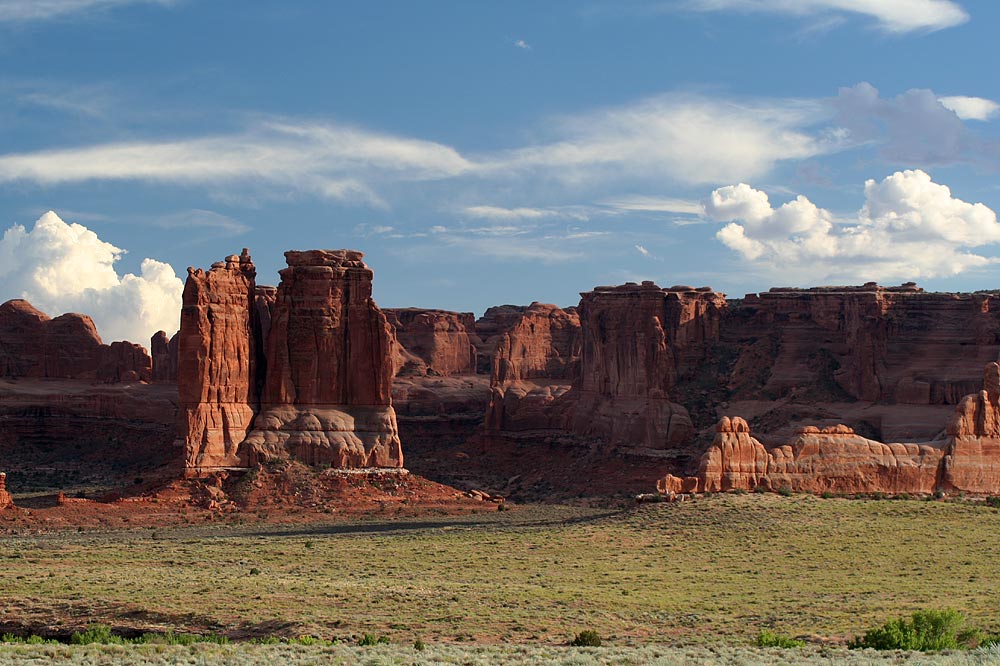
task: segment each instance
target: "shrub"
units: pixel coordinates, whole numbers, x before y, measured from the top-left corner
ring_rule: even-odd
[[[57,644],[58,641],[51,639],[47,639],[41,636],[33,634],[26,636],[19,636],[12,633],[5,633],[0,636],[0,643],[11,643],[32,645],[45,644]]]
[[[421,639],[417,638],[413,644],[413,648],[418,651],[423,651],[426,647],[425,643]]]
[[[70,642],[75,645],[98,644],[125,644],[126,640],[122,637],[113,633],[110,626],[101,624],[93,624],[88,626],[84,632],[74,632],[71,636]]]
[[[806,642],[778,634],[776,632],[766,629],[762,629],[758,635],[756,641],[756,645],[760,647],[795,648],[804,647]]]
[[[994,508],[1000,508],[1000,496],[988,496],[985,501],[987,506]]]
[[[901,618],[887,622],[881,627],[870,630],[850,643],[851,649],[864,648],[871,648],[879,650],[894,650],[937,651],[969,647],[969,642],[978,642],[979,632],[975,630],[963,630],[966,620],[960,612],[949,609],[943,610],[924,610],[913,613],[909,620]]]
[[[357,644],[360,646],[373,646],[381,644],[389,644],[389,639],[384,636],[379,636],[377,637],[373,634],[366,633],[359,639]]]
[[[602,645],[602,641],[598,633],[594,630],[583,630],[577,634],[571,643],[572,646],[583,647],[599,647]]]
[[[788,486],[781,486],[777,491],[778,494],[784,497],[789,497],[793,494],[791,488]]]

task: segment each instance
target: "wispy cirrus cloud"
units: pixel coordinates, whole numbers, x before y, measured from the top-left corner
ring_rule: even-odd
[[[104,11],[127,5],[149,4],[168,5],[174,4],[177,0],[0,0],[0,22],[21,22],[38,21],[52,19],[89,12]]]
[[[809,130],[830,114],[818,100],[785,99],[751,100],[716,98],[681,93],[658,96],[630,104],[554,119],[549,126],[551,140],[482,157],[477,173],[496,177],[529,174],[536,179],[552,179],[577,187],[629,179],[664,180],[687,185],[730,181],[733,174],[765,174],[781,161],[802,159],[837,150],[836,137],[827,137]]]
[[[918,31],[929,32],[957,26],[969,20],[969,15],[959,3],[951,0],[686,0],[675,5],[690,10],[708,12],[732,11],[745,12],[764,12],[806,17],[819,17],[824,21],[846,15],[859,15],[873,19],[881,30],[890,33],[900,34]]]
[[[333,125],[274,122],[260,125],[240,134],[226,135],[168,141],[136,141],[0,155],[0,182],[30,182],[45,186],[101,180],[157,182],[190,186],[250,184],[302,191],[330,199],[359,201],[382,206],[370,183],[387,178],[417,181],[453,177],[469,170],[472,165],[455,150],[442,144]]]

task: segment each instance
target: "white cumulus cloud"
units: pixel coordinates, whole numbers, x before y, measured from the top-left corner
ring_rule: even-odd
[[[964,120],[972,120],[987,121],[1000,112],[1000,104],[992,100],[978,97],[964,96],[947,96],[939,98],[940,103],[946,108],[956,113],[958,117]]]
[[[726,224],[715,236],[749,262],[757,263],[787,279],[807,284],[833,279],[851,282],[950,276],[995,262],[992,258],[970,251],[975,248],[1000,242],[1000,224],[994,211],[981,203],[969,203],[954,197],[947,186],[934,182],[928,174],[919,170],[899,171],[878,182],[870,179],[865,185],[865,203],[850,222],[838,221],[830,211],[817,207],[803,195],[774,209],[765,193],[743,184],[716,189],[705,203],[706,216]]]
[[[79,224],[67,224],[55,213],[50,211],[38,219],[30,231],[20,224],[8,228],[0,239],[0,300],[22,297],[52,317],[70,311],[92,316],[104,341],[127,340],[148,346],[149,337],[159,329],[172,333],[178,329],[183,285],[169,264],[147,258],[142,261],[139,275],[129,274],[119,275],[114,266],[125,251],[100,239],[93,231]]]
[[[915,31],[933,31],[955,26],[968,21],[969,16],[959,3],[949,0],[689,0],[684,6],[700,11],[712,11],[733,10],[748,12],[766,12],[788,14],[796,16],[855,14],[873,18],[882,30],[893,33],[905,33]]]

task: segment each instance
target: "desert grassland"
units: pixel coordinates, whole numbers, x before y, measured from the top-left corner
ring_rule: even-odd
[[[397,647],[420,639],[433,648],[442,643],[563,644],[581,629],[595,629],[610,646],[747,646],[762,627],[813,641],[844,640],[891,618],[923,608],[956,608],[975,624],[996,633],[1000,624],[1000,511],[978,504],[929,501],[820,499],[813,496],[717,495],[685,503],[644,505],[619,511],[533,505],[471,516],[297,526],[232,526],[15,536],[0,540],[0,622],[76,628],[93,622],[147,630],[210,631],[238,638],[255,635],[310,635],[352,642],[363,633],[387,636]]]

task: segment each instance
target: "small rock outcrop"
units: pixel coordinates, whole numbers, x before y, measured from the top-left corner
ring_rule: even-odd
[[[16,299],[0,304],[0,377],[19,378],[81,379],[107,383],[148,381],[152,380],[152,359],[143,347],[129,342],[115,342],[108,346],[103,343],[91,318],[85,315],[70,313],[51,318],[38,310],[25,300]]]
[[[976,394],[965,396],[959,404],[947,428],[948,439],[947,454],[944,460],[943,482],[945,489],[978,493],[1000,493],[1000,365],[994,362],[987,365],[984,371],[983,390]]]
[[[13,499],[9,492],[6,489],[6,472],[0,472],[0,510],[13,506]]]

